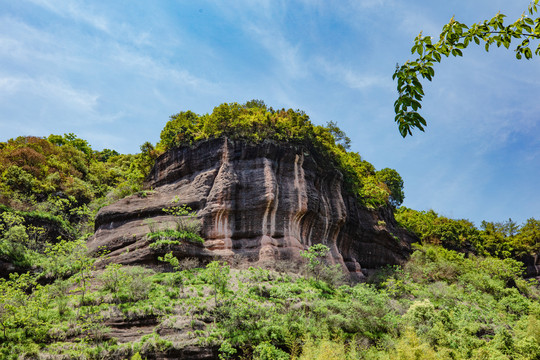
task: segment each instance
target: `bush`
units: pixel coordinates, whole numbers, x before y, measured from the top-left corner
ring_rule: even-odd
[[[151,282],[148,277],[150,271],[140,267],[126,267],[119,264],[109,264],[104,271],[99,277],[102,283],[102,289],[113,294],[113,295],[116,300],[130,301],[139,301],[147,298],[151,288]]]
[[[326,339],[322,339],[317,341],[310,338],[308,338],[303,346],[301,356],[300,354],[299,360],[353,360],[358,358],[358,354],[356,349],[353,344],[347,344],[341,339],[332,340]]]
[[[291,356],[284,351],[275,347],[275,346],[268,342],[263,342],[255,347],[253,354],[253,360],[289,360]]]
[[[420,333],[425,333],[432,328],[434,324],[437,319],[435,309],[433,305],[428,298],[420,301],[415,301],[409,308],[406,313],[403,317],[407,324],[413,327]]]
[[[147,221],[150,232],[147,236],[152,242],[149,246],[155,250],[167,250],[176,245],[180,245],[184,242],[203,243],[204,239],[200,235],[201,225],[196,217],[196,213],[191,211],[191,209],[185,205],[174,206],[162,210],[165,212],[174,215],[175,227],[174,229],[158,229],[155,223],[151,221]],[[179,199],[175,198],[172,203],[177,203]]]

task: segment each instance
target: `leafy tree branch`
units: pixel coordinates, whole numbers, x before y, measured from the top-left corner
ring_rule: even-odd
[[[433,38],[429,36],[423,36],[422,31],[416,38],[410,53],[420,56],[415,60],[407,62],[401,66],[397,65],[392,79],[397,80],[398,99],[394,102],[395,114],[395,120],[402,136],[412,135],[412,130],[417,129],[423,132],[427,122],[419,113],[424,93],[420,79],[426,79],[431,81],[435,74],[434,67],[435,62],[440,63],[443,56],[463,56],[463,50],[473,43],[479,45],[483,42],[486,52],[492,45],[503,46],[508,49],[513,41],[521,41],[514,50],[518,59],[530,59],[534,56],[531,47],[531,41],[540,39],[540,18],[533,19],[529,17],[537,13],[539,0],[533,0],[528,7],[528,16],[524,12],[521,17],[513,23],[508,25],[504,24],[505,15],[500,13],[491,19],[468,26],[457,21],[452,17],[448,24],[444,25],[436,43],[433,42]],[[540,55],[540,43],[534,51],[534,55]]]

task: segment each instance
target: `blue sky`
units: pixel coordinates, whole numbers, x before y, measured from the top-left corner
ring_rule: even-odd
[[[203,115],[222,102],[244,102],[251,99],[263,99],[269,107],[303,109],[317,125],[333,120],[352,138],[352,148],[378,168],[392,167],[405,178],[405,206],[420,210],[432,209],[447,217],[466,218],[480,225],[481,220],[502,221],[512,218],[520,224],[530,217],[540,218],[540,100],[540,60],[517,61],[512,50],[492,49],[488,54],[479,47],[466,49],[464,58],[445,59],[436,68],[434,82],[426,84],[422,115],[430,122],[426,132],[402,139],[394,123],[395,85],[391,78],[396,65],[412,58],[409,51],[418,32],[436,36],[453,15],[460,21],[470,23],[488,19],[500,11],[513,21],[527,8],[528,1],[484,0],[423,1],[419,0],[177,1],[118,1],[0,0],[0,142],[21,135],[45,136],[72,132],[89,141],[95,149],[111,148],[123,153],[136,153],[145,141],[157,142],[169,115],[188,109]]]

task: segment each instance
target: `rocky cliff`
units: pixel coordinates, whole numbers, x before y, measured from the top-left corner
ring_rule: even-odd
[[[342,265],[355,277],[363,277],[362,271],[390,264],[399,264],[407,258],[413,239],[410,234],[398,227],[389,208],[367,209],[345,190],[341,173],[320,156],[302,146],[266,141],[257,145],[223,138],[198,142],[195,146],[174,149],[160,156],[147,180],[147,186],[151,191],[125,198],[100,210],[96,219],[96,233],[87,246],[94,252],[104,248],[110,252],[107,260],[124,264],[143,263],[156,263],[157,253],[148,247],[149,220],[158,225],[166,224],[173,219],[161,210],[170,207],[174,199],[194,209],[202,226],[203,244],[186,244],[172,248],[175,255],[211,259],[216,257],[226,259],[239,258],[254,264],[273,263],[279,260],[301,261],[300,252],[313,244],[324,243],[331,249],[328,262]]]

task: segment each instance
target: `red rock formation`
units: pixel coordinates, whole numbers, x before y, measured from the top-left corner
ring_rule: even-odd
[[[163,154],[157,161],[147,180],[147,187],[153,189],[146,196],[134,195],[100,210],[96,219],[96,233],[89,243],[89,249],[96,252],[101,246],[111,251],[108,260],[125,264],[140,263],[156,263],[157,256],[148,246],[146,235],[150,230],[144,220],[151,219],[159,225],[171,221],[171,217],[163,213],[161,209],[169,207],[175,197],[195,211],[202,224],[202,235],[205,240],[204,245],[187,244],[173,249],[176,255],[203,258],[232,258],[235,254],[253,263],[267,263],[282,259],[300,261],[300,251],[316,243],[326,244],[331,250],[328,261],[335,264],[343,264],[355,277],[362,277],[361,270],[379,267],[388,264],[399,264],[405,260],[410,250],[411,235],[397,227],[390,208],[371,210],[361,205],[344,190],[341,173],[319,156],[300,145],[284,144],[266,141],[258,145],[221,138],[198,143],[194,146],[175,149]]]

